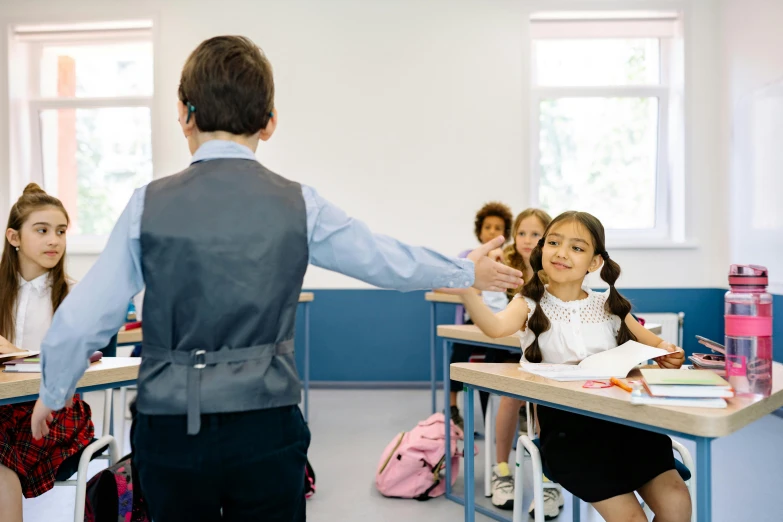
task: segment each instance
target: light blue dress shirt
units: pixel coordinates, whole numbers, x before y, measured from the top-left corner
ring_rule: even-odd
[[[42,344],[42,382],[39,395],[47,407],[57,410],[64,406],[65,399],[73,393],[77,382],[87,368],[89,355],[105,346],[124,323],[129,300],[144,288],[141,259],[140,231],[146,191],[146,186],[135,191],[113,230],[104,251],[84,279],[76,285],[54,315],[51,327]],[[306,205],[309,263],[353,277],[379,287],[405,291],[445,287],[469,287],[474,282],[474,264],[468,260],[447,257],[426,248],[409,246],[389,237],[372,233],[364,222],[350,218],[342,210],[321,197],[310,187],[302,185],[303,197]],[[213,140],[205,143],[193,154],[192,163],[220,158],[234,158],[257,161],[253,152],[248,148],[230,141]]]

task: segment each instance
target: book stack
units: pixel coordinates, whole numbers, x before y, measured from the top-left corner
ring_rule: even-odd
[[[644,390],[635,390],[631,398],[632,404],[646,404],[670,406],[714,408],[725,408],[727,404],[725,399],[734,397],[734,391],[728,382],[720,376],[710,370],[703,370],[641,369]]]
[[[20,358],[11,360],[4,363],[4,371],[10,373],[41,373],[41,363],[39,355],[34,357]]]

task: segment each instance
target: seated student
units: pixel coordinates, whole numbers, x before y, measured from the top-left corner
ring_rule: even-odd
[[[524,402],[501,395],[495,425],[497,465],[492,469],[492,504],[501,509],[513,510],[514,496],[514,479],[508,464],[509,457],[515,436],[517,419],[520,418],[521,430],[526,431],[526,418],[524,414]],[[548,213],[540,209],[528,208],[515,217],[511,237],[515,240],[502,250],[502,257],[505,264],[521,271],[526,282],[533,279],[533,270],[530,264],[530,256],[547,227],[552,220]],[[547,519],[556,517],[564,503],[560,488],[546,488],[544,498],[544,512]],[[518,352],[507,352],[500,350],[489,350],[487,356],[487,362],[511,362],[518,363],[520,358]],[[520,292],[522,287],[506,291],[509,301]],[[533,514],[535,507],[532,502],[528,512]]]
[[[70,284],[64,270],[64,256],[66,248],[66,232],[69,222],[67,212],[59,200],[47,194],[35,184],[29,184],[11,210],[6,231],[4,249],[0,263],[0,353],[10,353],[22,350],[38,351],[56,310],[69,292]],[[41,440],[32,439],[31,418],[34,402],[0,406],[0,522],[18,522],[22,520],[22,496],[29,498],[38,496],[52,488],[60,464],[92,442],[94,431],[89,405],[75,395],[72,405],[54,414],[51,432]]]
[[[530,255],[532,277],[504,311],[495,315],[476,295],[465,293],[462,300],[474,321],[486,335],[497,338],[520,332],[525,359],[530,362],[577,363],[592,354],[611,349],[630,340],[665,349],[671,353],[656,360],[661,368],[679,368],[685,360],[682,349],[662,340],[639,324],[630,313],[632,305],[614,288],[621,269],[606,252],[604,228],[598,219],[584,212],[565,212],[552,221]],[[676,470],[669,436],[556,409],[539,406],[537,410],[540,427],[541,456],[553,479],[582,500],[590,503],[607,522],[647,521],[634,492],[638,492],[654,513],[658,522],[689,521],[691,516],[691,501],[687,487]],[[600,270],[601,278],[611,286],[608,292],[594,292],[584,286],[586,274]]]
[[[507,206],[498,202],[488,202],[476,214],[474,225],[475,236],[482,245],[500,236],[509,237],[513,215]],[[450,380],[450,412],[451,420],[461,428],[465,427],[464,422],[460,414],[457,402],[458,392],[462,390],[463,384],[457,381]],[[493,311],[498,312],[504,309],[507,303],[505,292],[475,292],[481,294],[484,301]],[[468,362],[471,355],[476,347],[454,342],[450,362]],[[462,306],[457,306],[455,324],[473,324]],[[463,258],[467,257],[471,250],[461,252],[458,257]],[[485,408],[486,398],[482,397],[482,404]]]

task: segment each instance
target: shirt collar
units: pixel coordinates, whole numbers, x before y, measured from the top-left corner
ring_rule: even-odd
[[[35,292],[39,295],[43,295],[51,286],[51,282],[49,276],[49,272],[48,272],[30,281],[26,281],[20,274],[19,278],[19,282],[20,288],[30,285]]]
[[[233,141],[221,140],[211,140],[202,144],[195,152],[191,160],[191,164],[202,161],[206,161],[216,159],[241,159],[257,161],[254,152],[247,147]]]

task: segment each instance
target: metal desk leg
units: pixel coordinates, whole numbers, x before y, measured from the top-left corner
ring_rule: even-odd
[[[711,472],[711,438],[700,437],[695,439],[697,447],[696,466],[696,470],[697,521],[702,522],[711,521],[711,485],[712,481]]]
[[[436,313],[436,302],[430,302],[430,369],[431,391],[431,410],[433,414],[436,412],[436,396],[437,392],[436,383],[436,333],[437,327],[436,322],[437,318]]]
[[[305,345],[304,349],[305,353],[304,358],[304,418],[306,422],[309,422],[309,392],[310,370],[310,327],[309,306],[309,302],[303,302],[305,319]]]
[[[580,522],[581,518],[581,502],[579,498],[572,494],[572,522]]]
[[[444,403],[445,447],[448,453],[451,447],[451,435],[449,409],[449,378],[450,372],[449,363],[451,355],[452,345],[452,341],[444,340],[443,347],[443,361]],[[446,458],[446,476],[446,495],[448,498],[451,494],[451,479],[452,467],[450,458]]]
[[[465,415],[464,421],[465,425],[465,433],[464,458],[465,462],[464,485],[464,504],[465,522],[474,522],[475,518],[475,496],[474,447],[474,388],[465,384],[464,389]]]

